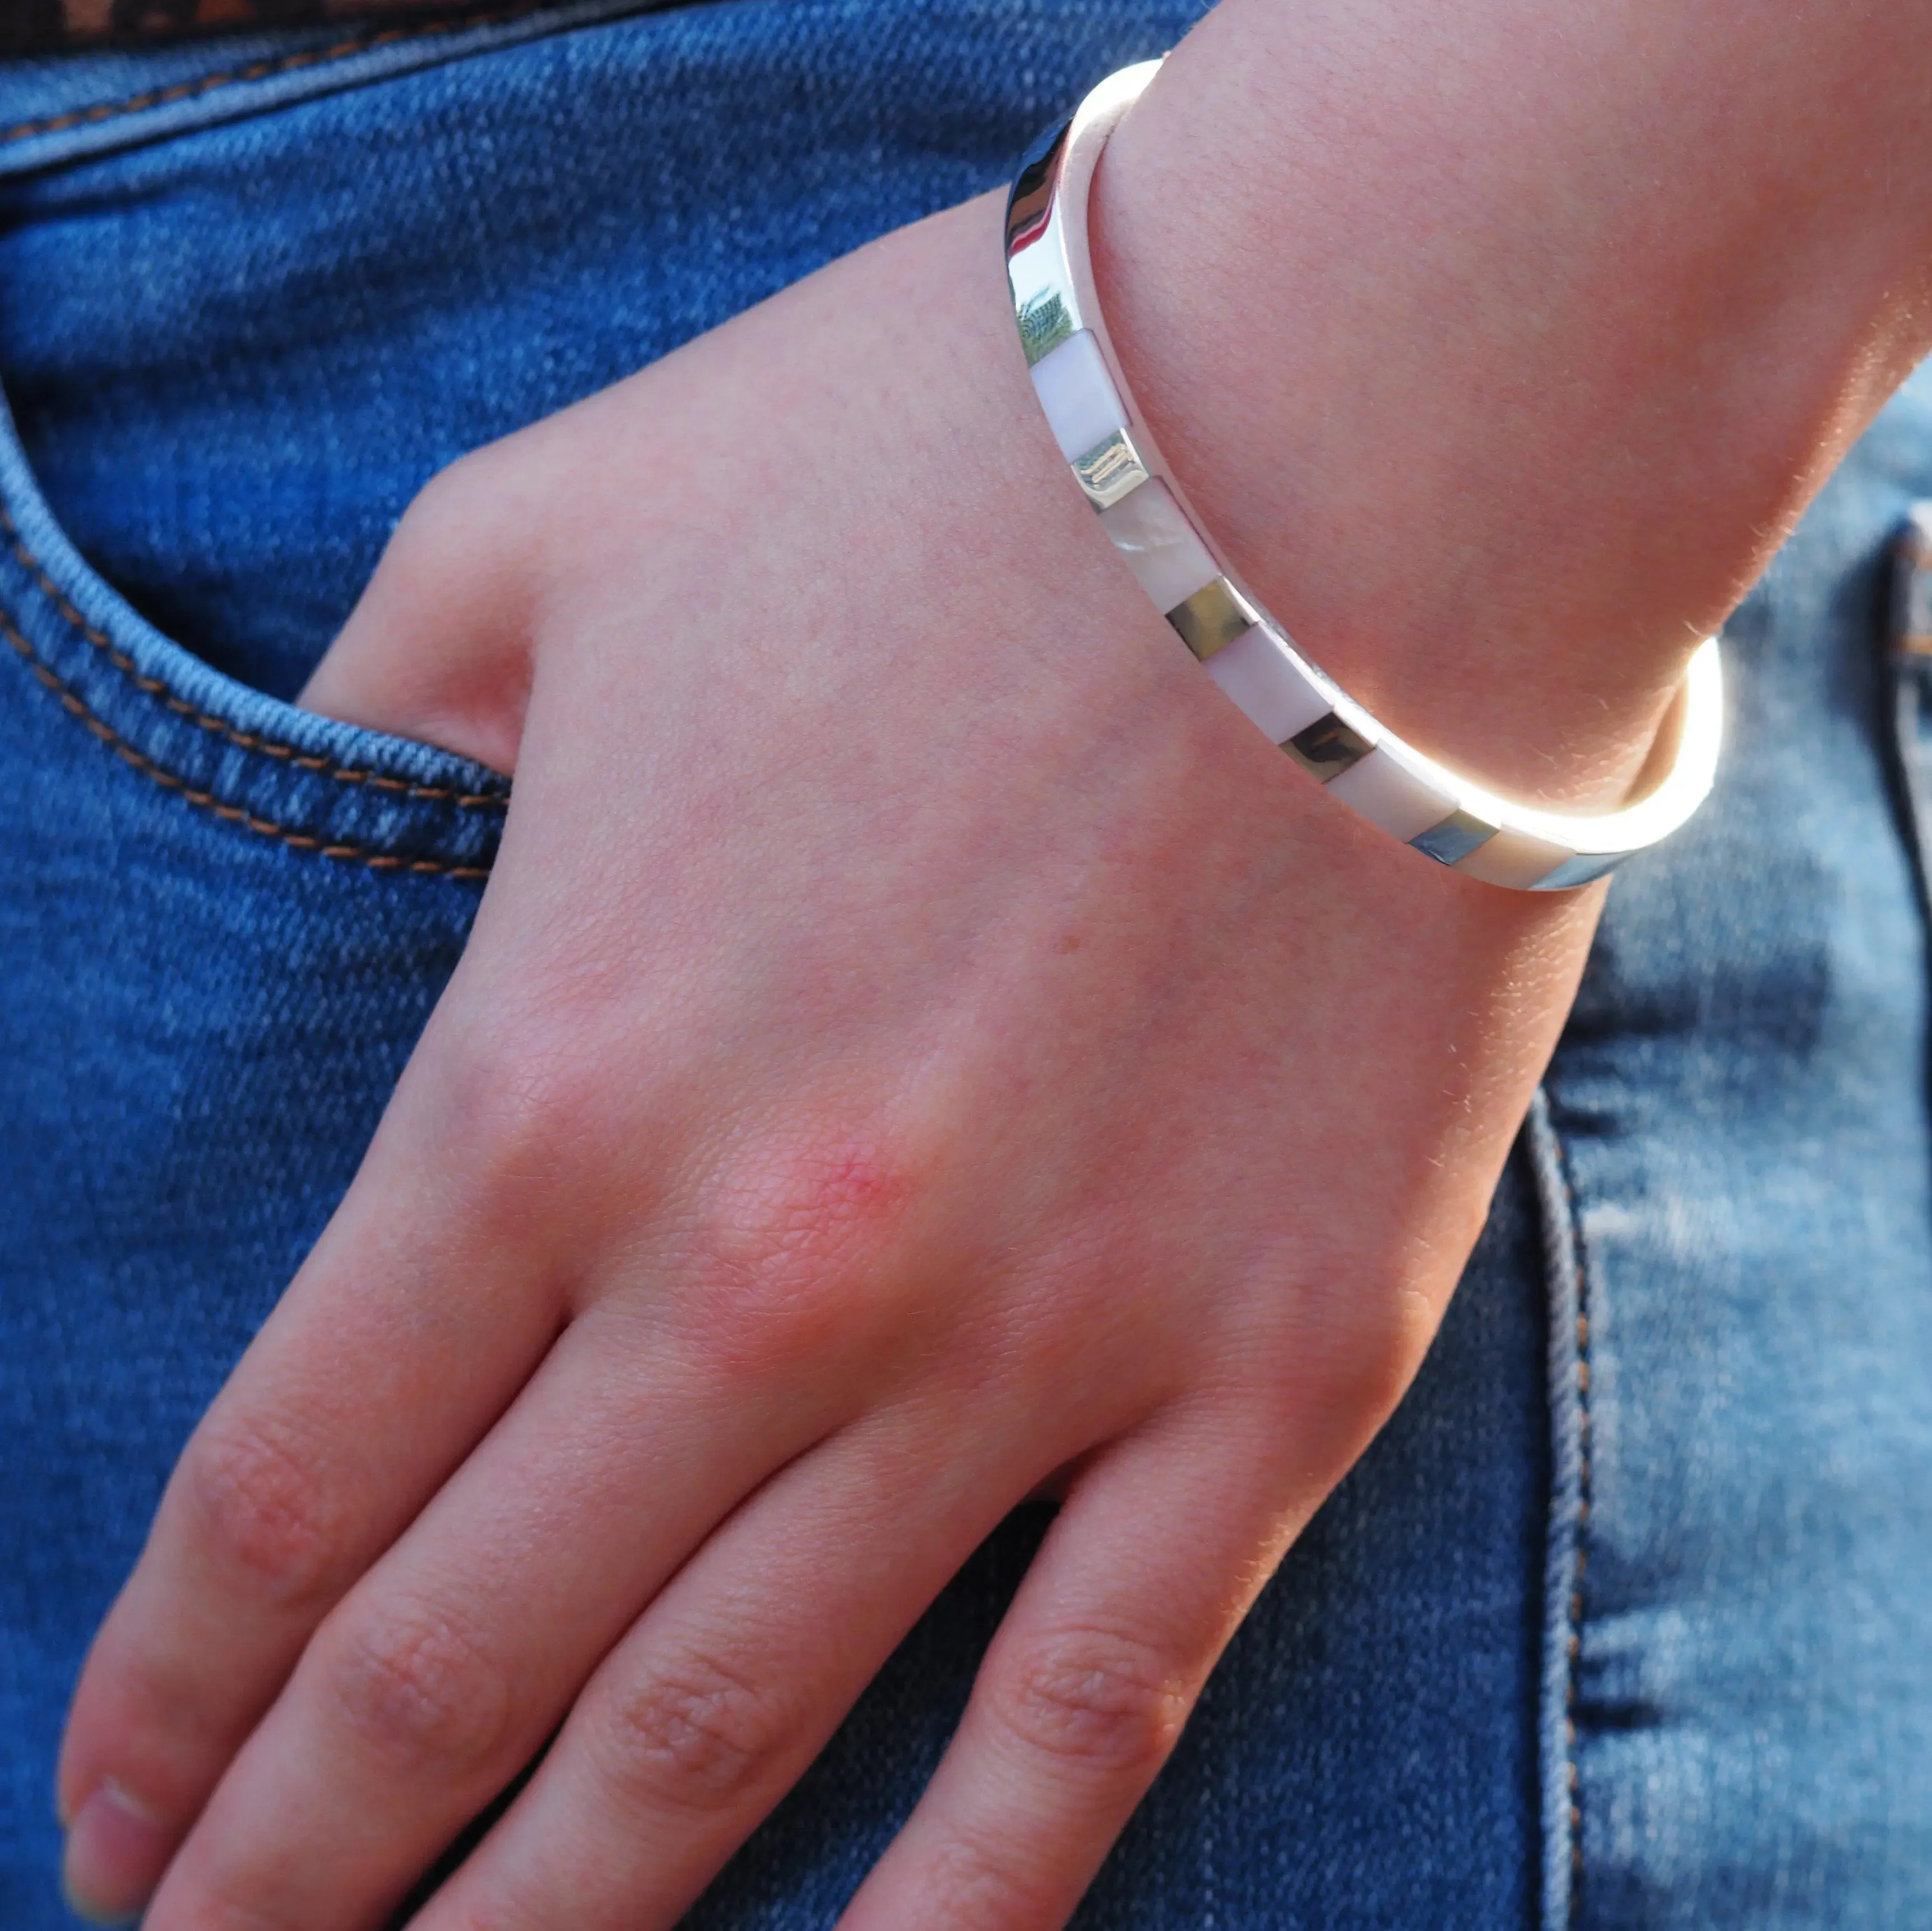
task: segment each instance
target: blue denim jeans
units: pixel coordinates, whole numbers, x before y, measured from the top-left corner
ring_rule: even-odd
[[[470,926],[506,807],[502,781],[447,754],[302,714],[287,702],[356,595],[403,505],[448,459],[621,376],[868,236],[998,182],[1032,135],[1103,72],[1176,38],[1198,0],[746,0],[669,10],[592,0],[460,22],[322,28],[0,67],[0,1928],[61,1924],[49,1784],[65,1696],[186,1435],[338,1200]],[[1932,382],[1894,403],[1730,626],[1733,737],[1716,798],[1688,832],[1618,880],[1580,1002],[1441,1337],[1410,1397],[1267,1590],[1080,1919],[1094,1931],[1273,1931],[1292,1926],[1487,1931],[1514,1926],[1890,1931],[1932,1924],[1932,1204],[1924,919],[1880,737],[1885,548],[1907,502],[1932,490]],[[826,1927],[934,1765],[1041,1522],[1023,1510],[934,1607],[807,1779],[693,1915],[706,1931]]]

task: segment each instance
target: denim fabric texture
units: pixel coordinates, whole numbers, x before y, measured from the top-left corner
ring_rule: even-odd
[[[62,1711],[91,1630],[133,1560],[174,1456],[341,1195],[470,928],[508,804],[502,781],[441,752],[310,717],[287,703],[356,596],[410,496],[449,459],[613,380],[874,234],[998,183],[1036,130],[1108,70],[1172,43],[1199,7],[1180,0],[724,0],[683,9],[583,5],[64,56],[0,69],[0,1931],[61,1926],[50,1783]],[[1490,1931],[1516,1925],[1897,1931],[1932,1918],[1932,1140],[1927,1117],[1925,930],[1878,739],[1886,546],[1907,501],[1932,490],[1932,385],[1894,403],[1731,626],[1733,742],[1716,798],[1688,832],[1619,879],[1579,1007],[1442,1335],[1410,1399],[1302,1540],[1229,1651],[1186,1739],[1082,1909],[1084,1931]],[[809,1776],[692,1915],[702,1931],[812,1931],[830,1924],[935,1764],[1043,1518],[1013,1519],[932,1609]]]

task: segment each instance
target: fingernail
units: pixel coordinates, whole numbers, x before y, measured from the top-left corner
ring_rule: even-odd
[[[63,1888],[70,1906],[76,1915],[94,1925],[118,1926],[135,1922],[165,1867],[172,1843],[160,1823],[111,1779],[101,1783],[80,1807],[68,1834],[62,1873]]]

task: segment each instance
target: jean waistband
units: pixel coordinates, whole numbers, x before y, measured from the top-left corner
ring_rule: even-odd
[[[63,52],[0,62],[0,178],[27,175],[170,135],[246,117],[279,106],[626,15],[669,10],[675,0],[511,0],[511,4],[452,13],[379,16],[146,46],[120,46]],[[681,0],[684,5],[724,5],[734,0]]]

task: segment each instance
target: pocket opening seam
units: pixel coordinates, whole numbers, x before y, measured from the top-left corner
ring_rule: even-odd
[[[171,690],[164,681],[140,672],[130,657],[82,616],[64,594],[26,544],[4,505],[0,505],[0,535],[62,619],[143,692],[159,700],[168,709],[229,743],[346,784],[360,785],[412,799],[437,800],[466,810],[502,811],[507,808],[508,797],[497,794],[466,793],[451,787],[420,784],[364,767],[343,766],[237,728],[225,719],[201,710]],[[32,649],[15,637],[16,647]]]
[[[6,618],[0,616],[0,634],[3,634],[36,679],[96,738],[130,767],[192,806],[289,847],[340,861],[358,862],[376,871],[444,876],[457,880],[480,881],[490,877],[488,867],[458,865],[431,859],[412,859],[352,844],[331,844],[229,805],[144,756],[92,709],[42,658],[27,638]]]
[[[458,13],[428,22],[362,33],[325,47],[310,48],[136,94],[119,100],[97,103],[20,122],[0,131],[0,146],[202,97],[227,85],[258,81],[401,43],[464,29],[502,24],[542,9],[554,0],[524,0],[526,3],[478,13]]]

